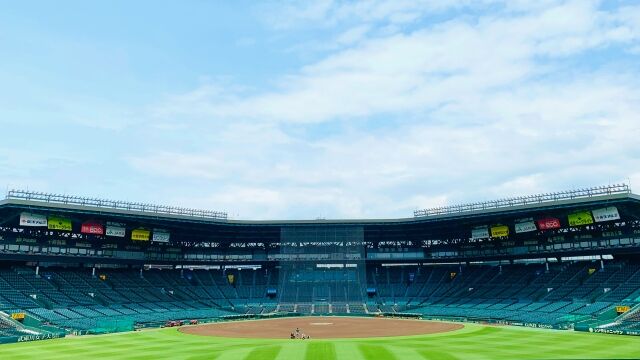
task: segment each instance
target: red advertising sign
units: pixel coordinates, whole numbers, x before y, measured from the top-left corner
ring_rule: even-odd
[[[541,219],[537,220],[538,225],[539,229],[543,230],[552,229],[557,229],[561,227],[560,220],[556,218],[543,218],[545,219]]]
[[[102,224],[96,223],[86,222],[88,223],[83,223],[81,227],[81,233],[88,234],[104,235],[104,228]]]

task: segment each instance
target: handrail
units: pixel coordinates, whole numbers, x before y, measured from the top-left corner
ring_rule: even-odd
[[[453,205],[419,210],[414,210],[414,217],[421,217],[459,213],[511,207],[534,204],[549,203],[570,199],[585,198],[596,196],[618,194],[631,194],[628,184],[618,184],[581,189],[550,193],[533,195],[516,197],[474,203]]]
[[[122,210],[149,212],[160,214],[189,216],[194,217],[227,220],[227,213],[218,211],[204,210],[152,204],[111,200],[67,195],[55,194],[22,190],[9,190],[6,195],[6,199],[13,199],[44,202],[51,203],[79,205]]]

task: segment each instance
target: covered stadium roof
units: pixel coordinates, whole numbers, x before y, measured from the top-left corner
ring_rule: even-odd
[[[500,199],[490,201],[441,207],[414,211],[414,217],[390,219],[327,219],[305,220],[233,220],[228,218],[225,212],[191,209],[176,207],[89,198],[16,190],[9,191],[5,199],[0,201],[0,208],[10,208],[27,210],[109,216],[186,222],[237,225],[311,225],[332,224],[336,225],[395,224],[407,224],[426,223],[437,221],[472,218],[543,211],[549,209],[578,208],[582,206],[604,205],[608,203],[629,202],[640,204],[640,196],[632,193],[628,185],[624,184],[611,185],[543,194]]]

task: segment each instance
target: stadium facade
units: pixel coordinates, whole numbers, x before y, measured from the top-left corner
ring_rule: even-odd
[[[158,326],[170,321],[211,321],[240,317],[303,314],[395,315],[491,322],[616,333],[640,333],[640,199],[625,184],[415,211],[414,217],[399,219],[265,221],[229,220],[226,213],[11,190],[0,204],[0,338],[13,342],[60,336],[70,332],[91,333],[127,330],[142,326]]]

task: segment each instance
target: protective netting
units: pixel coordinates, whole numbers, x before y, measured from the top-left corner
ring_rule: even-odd
[[[358,226],[342,226],[328,227],[306,226],[291,226],[282,228],[281,234],[280,263],[280,291],[279,298],[281,303],[311,304],[362,303],[364,298],[363,285],[366,284],[364,260],[363,228]],[[304,311],[305,306],[298,306],[298,310]]]

